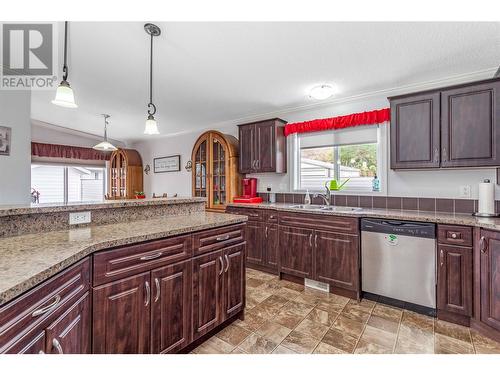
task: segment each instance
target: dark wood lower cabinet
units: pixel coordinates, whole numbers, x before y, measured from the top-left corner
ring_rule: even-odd
[[[223,301],[224,307],[223,311],[224,315],[223,320],[228,319],[239,313],[243,309],[245,302],[245,245],[239,245],[224,250],[224,257],[226,264],[224,270],[224,278],[223,283],[224,297]]]
[[[193,258],[193,287],[192,291],[193,299],[193,339],[195,340],[201,337],[220,324],[222,313],[222,306],[221,302],[223,295],[222,287],[223,283],[222,275],[224,270],[223,255],[223,251],[217,251],[212,253]]]
[[[471,316],[472,312],[472,248],[468,247],[463,247],[443,245],[438,245],[437,303],[438,310],[467,316]]]
[[[7,354],[45,354],[46,346],[45,330],[38,330],[33,332],[30,332],[20,339],[7,349],[4,353]]]
[[[265,261],[264,259],[263,234],[264,230],[263,223],[256,221],[249,221],[246,226],[246,230],[245,237],[247,244],[247,261],[250,263],[260,265],[264,265]]]
[[[151,327],[152,349],[152,353],[169,353],[176,352],[188,345],[191,340],[191,303],[192,281],[192,261],[188,260],[151,271],[153,293],[152,297]]]
[[[308,278],[312,278],[313,274],[313,269],[312,265],[313,257],[313,238],[314,230],[282,226],[280,226],[279,234],[280,254],[280,272],[300,277]]]
[[[151,293],[150,272],[146,272],[94,288],[93,293],[93,352],[101,354],[126,353],[144,354],[150,352],[150,299]]]
[[[314,278],[319,281],[327,283],[333,286],[356,291],[359,289],[359,245],[358,236],[348,235],[323,231],[315,231],[314,238],[315,251],[314,268]]]
[[[485,230],[481,230],[481,237],[479,245],[480,257],[480,321],[490,327],[500,331],[500,232]]]
[[[265,224],[265,228],[264,235],[265,235],[264,242],[264,249],[266,258],[265,265],[271,269],[278,271],[279,251],[279,232],[277,224]]]

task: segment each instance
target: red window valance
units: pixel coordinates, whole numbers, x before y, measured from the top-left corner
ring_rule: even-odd
[[[103,152],[89,148],[63,145],[32,142],[31,145],[31,152],[32,156],[58,158],[63,158],[85,160],[110,160],[111,152]]]
[[[284,131],[286,136],[295,133],[300,133],[320,131],[340,129],[357,126],[379,124],[390,120],[390,109],[387,108],[366,112],[352,114],[324,119],[318,119],[304,122],[287,124]]]

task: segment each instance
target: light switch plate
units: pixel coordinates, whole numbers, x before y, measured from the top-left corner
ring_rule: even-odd
[[[87,211],[83,212],[73,212],[69,214],[69,224],[72,225],[83,224],[90,223],[91,221],[91,213],[90,211]]]
[[[462,198],[471,198],[471,186],[469,185],[461,185],[459,188],[459,197]]]

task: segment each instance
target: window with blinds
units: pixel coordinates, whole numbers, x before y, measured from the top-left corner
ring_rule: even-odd
[[[297,190],[307,190],[315,191],[322,190],[327,181],[334,179],[343,181],[349,179],[342,190],[354,192],[367,192],[372,191],[372,181],[379,171],[379,142],[378,129],[375,125],[341,130],[299,134],[297,141],[297,148],[298,152],[295,185]]]

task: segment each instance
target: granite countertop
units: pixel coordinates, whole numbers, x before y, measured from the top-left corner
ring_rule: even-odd
[[[133,207],[145,206],[168,205],[205,202],[207,198],[199,197],[180,197],[176,198],[161,198],[139,199],[109,200],[101,202],[85,202],[62,204],[30,204],[8,205],[0,205],[0,216],[24,215],[46,213],[60,212],[77,211],[114,208]]]
[[[248,219],[244,216],[218,213],[203,212],[182,216],[173,216],[105,225],[9,237],[0,239],[0,305],[4,304],[64,269],[96,251],[113,247],[187,233],[217,227],[244,222]]]
[[[326,215],[356,217],[367,217],[414,221],[431,222],[443,224],[448,224],[472,226],[496,230],[500,230],[500,218],[483,218],[465,214],[455,214],[439,212],[424,211],[404,210],[363,208],[356,211],[324,211],[316,209],[298,208],[293,208],[298,204],[282,203],[261,203],[257,204],[237,203],[233,203],[228,206],[236,207],[255,208],[302,213],[310,213]]]

